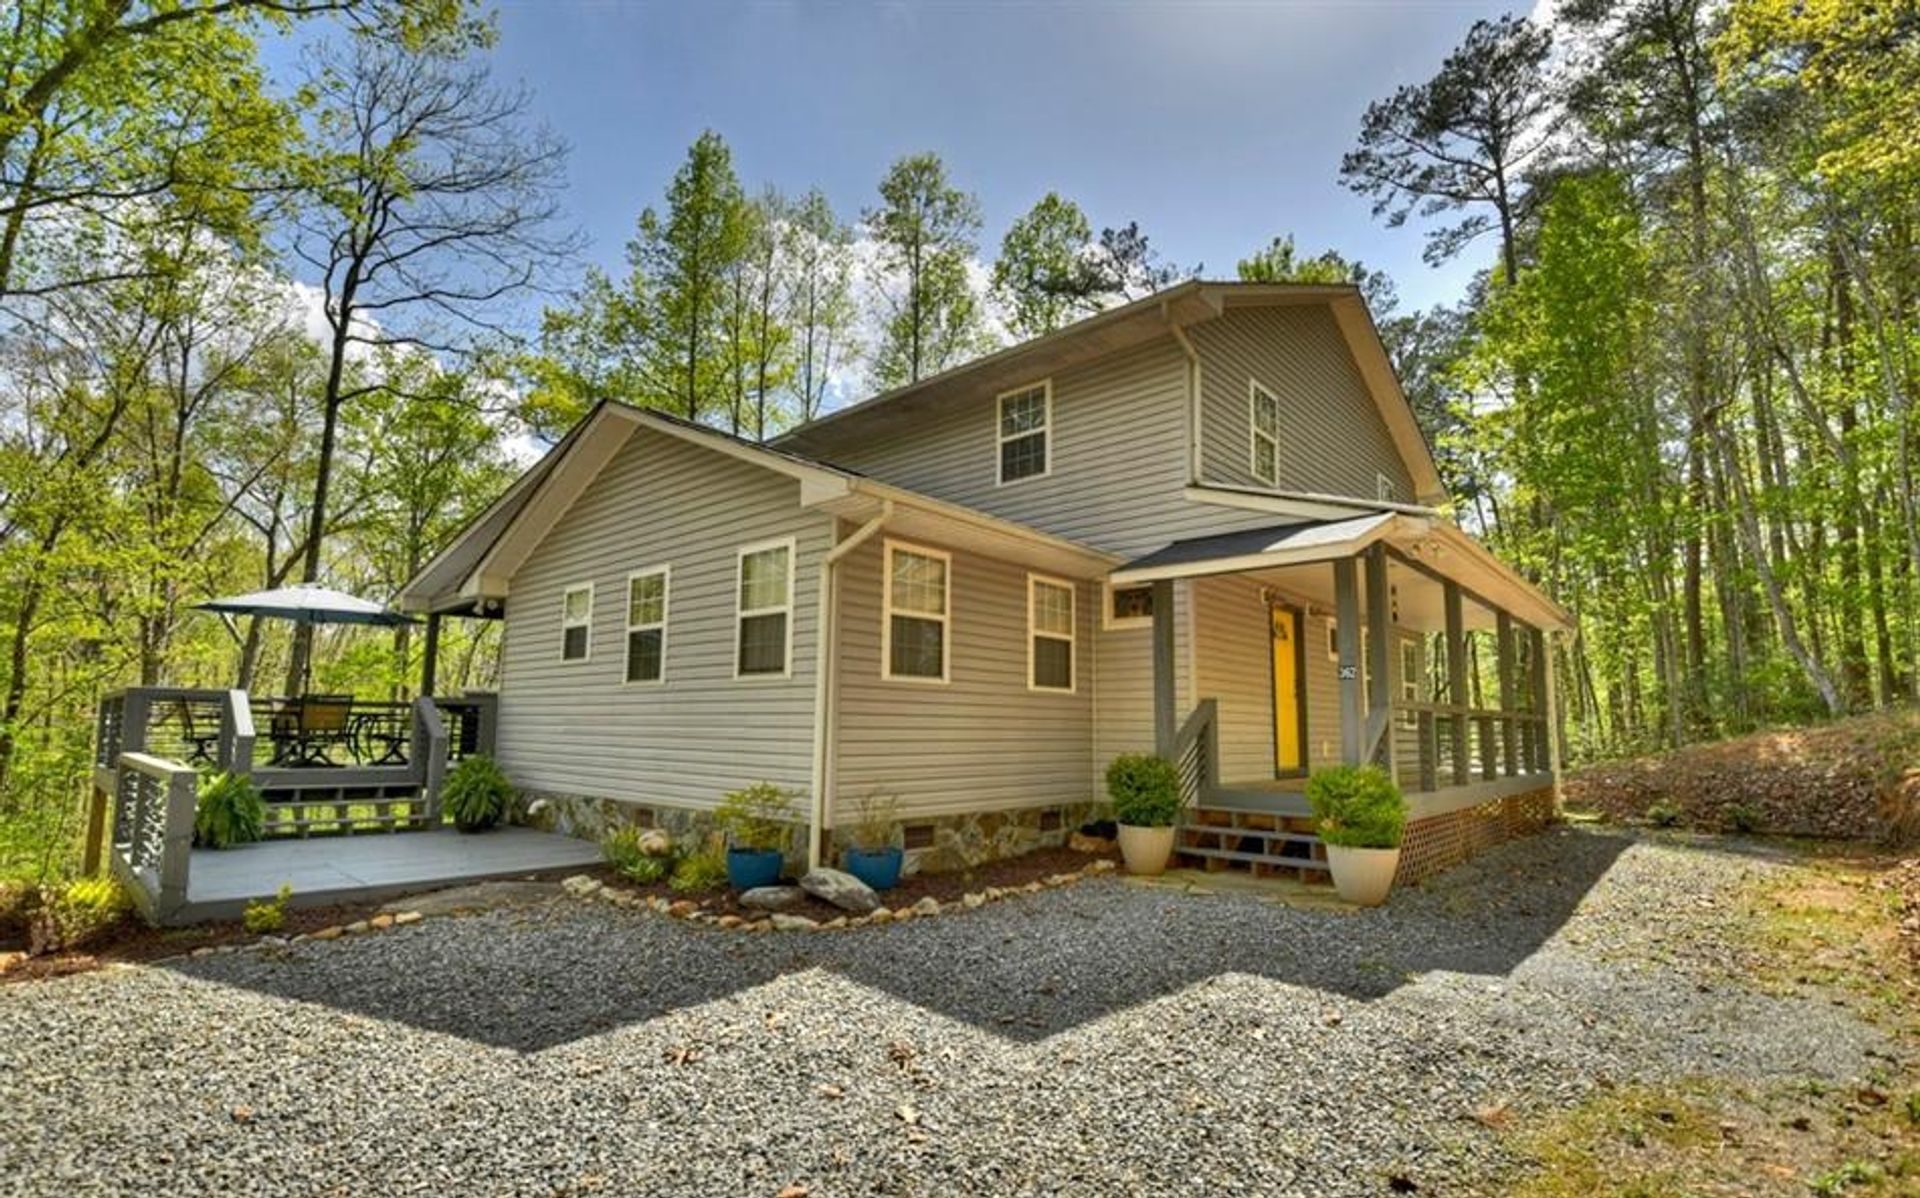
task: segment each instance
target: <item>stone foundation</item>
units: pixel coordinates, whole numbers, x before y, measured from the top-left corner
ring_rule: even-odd
[[[900,820],[906,850],[906,872],[942,872],[968,869],[1042,848],[1060,847],[1081,824],[1108,816],[1106,804],[1084,802]],[[666,829],[677,846],[698,845],[717,830],[712,811],[644,804],[604,798],[529,791],[517,795],[509,820],[545,831],[596,841],[622,827]],[[826,830],[827,860],[836,860],[851,839],[851,827],[837,827]],[[790,862],[806,860],[805,829],[797,825],[786,851]]]
[[[1394,884],[1408,885],[1452,867],[1497,844],[1540,831],[1556,818],[1552,789],[1548,787],[1408,823]]]

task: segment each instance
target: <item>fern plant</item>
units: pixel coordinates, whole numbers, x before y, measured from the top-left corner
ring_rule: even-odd
[[[264,801],[250,777],[221,772],[203,778],[198,789],[194,827],[194,842],[209,848],[222,849],[259,840],[263,832],[265,817]]]
[[[444,809],[462,832],[477,832],[491,828],[504,817],[513,794],[512,785],[494,760],[484,755],[473,755],[463,759],[449,772],[443,783],[441,796]]]

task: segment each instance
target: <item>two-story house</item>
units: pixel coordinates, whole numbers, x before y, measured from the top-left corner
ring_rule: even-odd
[[[1180,765],[1191,803],[1183,851],[1263,868],[1319,868],[1300,786],[1314,767],[1377,760],[1409,791],[1412,817],[1402,877],[1415,877],[1550,817],[1557,770],[1549,653],[1567,615],[1452,523],[1432,458],[1360,297],[1352,287],[1194,282],[829,414],[762,446],[620,403],[601,403],[407,586],[402,604],[429,614],[504,618],[497,757],[545,822],[590,836],[618,820],[694,828],[727,790],[764,778],[802,792],[805,852],[826,858],[866,795],[896,801],[909,848],[929,869],[957,865],[1054,841],[1099,809],[1106,765],[1122,751],[1157,750]]]

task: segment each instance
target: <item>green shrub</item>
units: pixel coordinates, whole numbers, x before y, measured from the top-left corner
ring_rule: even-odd
[[[718,889],[727,883],[727,870],[724,847],[716,837],[705,848],[687,853],[674,865],[668,884],[676,892],[699,892]]]
[[[1318,821],[1317,833],[1325,844],[1354,848],[1396,848],[1402,843],[1408,807],[1398,786],[1379,766],[1336,766],[1312,773],[1305,790]]]
[[[1678,805],[1669,800],[1661,799],[1648,806],[1644,814],[1645,821],[1656,827],[1667,828],[1678,826],[1681,822],[1683,814]]]
[[[117,883],[109,877],[77,879],[56,887],[43,888],[39,893],[39,904],[29,917],[29,953],[34,955],[80,947],[123,920],[131,910],[131,905]]]
[[[291,885],[283,882],[273,899],[252,901],[247,904],[243,912],[243,925],[250,934],[263,935],[280,932],[285,925],[288,905],[293,893]]]
[[[656,882],[666,875],[672,864],[670,858],[648,854],[642,846],[643,838],[648,834],[645,830],[629,825],[608,834],[600,841],[603,855],[611,867],[624,878],[644,885]]]
[[[1117,823],[1140,827],[1166,827],[1176,823],[1181,805],[1179,778],[1176,767],[1164,758],[1152,754],[1132,753],[1118,756],[1110,764],[1106,772],[1106,783]]]
[[[215,849],[256,841],[262,836],[266,809],[260,793],[250,777],[221,772],[202,778],[197,797],[194,833],[195,843]]]
[[[1727,808],[1724,814],[1726,827],[1732,832],[1744,834],[1758,831],[1762,822],[1761,813],[1753,806],[1742,803],[1736,803]]]
[[[716,823],[727,835],[732,847],[747,850],[769,851],[786,849],[791,837],[792,793],[769,782],[758,782],[736,791],[725,794],[715,816]]]
[[[446,775],[442,790],[442,802],[445,810],[460,830],[470,832],[488,830],[504,817],[513,795],[512,785],[494,760],[486,755],[473,755],[463,759]]]

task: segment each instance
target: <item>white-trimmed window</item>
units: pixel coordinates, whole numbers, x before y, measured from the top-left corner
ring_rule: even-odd
[[[1400,678],[1401,702],[1409,704],[1422,702],[1422,672],[1420,666],[1420,645],[1418,641],[1409,639],[1400,641]]]
[[[1376,472],[1376,496],[1379,501],[1386,502],[1393,502],[1397,501],[1396,487],[1392,479],[1382,472]]]
[[[1074,660],[1076,589],[1072,582],[1029,573],[1028,595],[1029,688],[1035,690],[1072,692],[1075,688]]]
[[[1153,615],[1153,591],[1151,583],[1107,587],[1107,606],[1105,616],[1105,627],[1111,630],[1151,626]]]
[[[562,612],[562,636],[561,657],[563,661],[585,661],[589,659],[593,602],[593,584],[588,583],[568,587],[563,591]]]
[[[1256,480],[1270,486],[1277,486],[1280,478],[1278,429],[1279,417],[1279,404],[1277,398],[1257,381],[1249,379],[1250,471]]]
[[[1045,476],[1050,472],[1051,382],[1047,380],[1024,388],[1000,394],[997,401],[997,482],[1004,484],[1028,478]]]
[[[1339,659],[1338,624],[1336,619],[1328,618],[1326,622],[1326,633],[1327,637],[1326,650],[1328,661],[1338,663]]]
[[[631,573],[627,581],[626,657],[625,680],[631,683],[656,683],[664,680],[670,577],[670,567],[662,566]]]
[[[885,546],[882,645],[882,677],[890,679],[944,682],[949,678],[949,642],[951,557],[944,551],[888,540]]]
[[[792,619],[794,540],[786,539],[742,547],[737,553],[737,612],[736,677],[785,676],[790,670]]]

